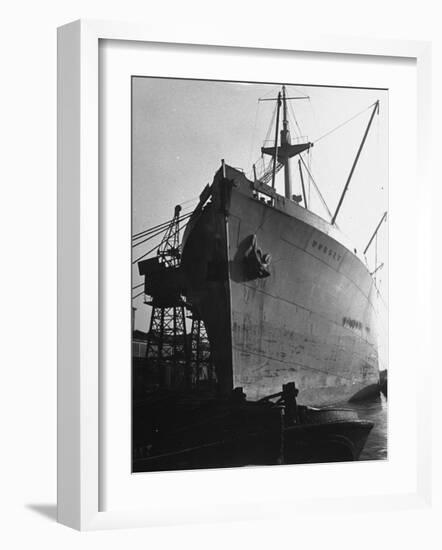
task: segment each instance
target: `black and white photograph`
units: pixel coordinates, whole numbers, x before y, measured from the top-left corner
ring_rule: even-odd
[[[154,546],[166,550],[278,549],[292,544],[312,550],[433,549],[441,548],[442,475],[439,336],[442,264],[438,249],[441,195],[438,129],[442,122],[442,42],[438,4],[433,0],[407,5],[376,1],[363,6],[351,1],[281,2],[274,6],[246,0],[214,5],[200,0],[159,2],[23,2],[5,6],[2,130],[4,134],[2,311],[3,421],[2,548],[88,549]]]
[[[388,357],[388,89],[336,87],[330,84],[236,82],[133,76],[131,81],[132,237],[132,331],[132,472],[144,472],[334,462],[386,460],[388,456],[387,387]]]

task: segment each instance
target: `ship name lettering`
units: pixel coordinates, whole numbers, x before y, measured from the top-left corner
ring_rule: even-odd
[[[340,260],[342,256],[338,254],[337,253],[336,251],[329,247],[321,243],[316,240],[312,240],[311,244],[312,248],[318,248],[318,250],[322,250],[323,253],[334,259],[338,261],[340,261]]]
[[[348,317],[343,317],[343,326],[345,326],[355,330],[362,331],[362,323],[359,321],[352,319]]]

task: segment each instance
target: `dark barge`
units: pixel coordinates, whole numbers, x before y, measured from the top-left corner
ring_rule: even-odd
[[[336,462],[357,460],[373,426],[372,422],[359,420],[356,412],[343,408],[316,408],[297,405],[296,398],[297,391],[293,383],[285,384],[281,392],[257,401],[248,401],[241,388],[234,390],[229,400],[170,392],[155,392],[151,397],[134,404],[134,442],[133,471],[138,472],[265,465]]]

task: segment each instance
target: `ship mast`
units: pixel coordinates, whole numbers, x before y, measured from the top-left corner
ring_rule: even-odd
[[[291,145],[291,139],[289,130],[289,126],[287,114],[287,108],[286,89],[285,84],[282,88],[283,118],[283,127],[281,131],[281,135],[280,139],[281,143],[281,148],[285,153],[283,160],[284,170],[285,198],[291,198],[292,194],[291,171],[290,158],[287,153],[287,146]]]
[[[286,91],[286,87],[282,85],[282,95],[280,91],[277,98],[264,98],[259,101],[277,101],[277,120],[274,145],[270,147],[261,147],[261,153],[269,155],[273,158],[272,181],[272,187],[275,188],[275,177],[277,169],[284,167],[284,194],[286,198],[292,200],[292,188],[290,159],[295,156],[309,149],[314,144],[309,142],[305,143],[300,143],[292,145],[289,126],[287,107],[287,100],[308,99],[308,96],[294,97],[287,97]],[[278,137],[279,123],[279,118],[281,106],[283,110],[282,128]],[[278,147],[278,138],[279,137],[280,144]]]

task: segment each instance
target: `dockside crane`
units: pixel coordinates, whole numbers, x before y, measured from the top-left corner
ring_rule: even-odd
[[[155,383],[164,388],[171,388],[188,387],[190,383],[190,370],[187,333],[186,332],[185,302],[183,298],[183,286],[180,267],[180,216],[181,208],[178,204],[175,209],[173,218],[166,230],[158,247],[156,256],[138,262],[139,275],[144,276],[144,293],[149,299],[144,302],[152,307],[149,329],[147,335],[146,360],[146,375],[151,383]]]
[[[152,385],[164,388],[189,390],[202,380],[210,382],[214,381],[214,369],[211,361],[210,348],[206,330],[203,322],[185,301],[185,280],[181,267],[181,252],[180,239],[183,220],[189,219],[189,215],[181,216],[181,206],[177,205],[174,210],[174,216],[168,225],[162,227],[163,234],[160,244],[148,252],[156,252],[156,256],[145,259],[143,254],[137,262],[139,275],[144,276],[144,286],[145,304],[150,305],[152,309],[147,337],[146,355],[144,364],[146,385]],[[186,325],[186,310],[191,311],[192,327],[189,335]]]

